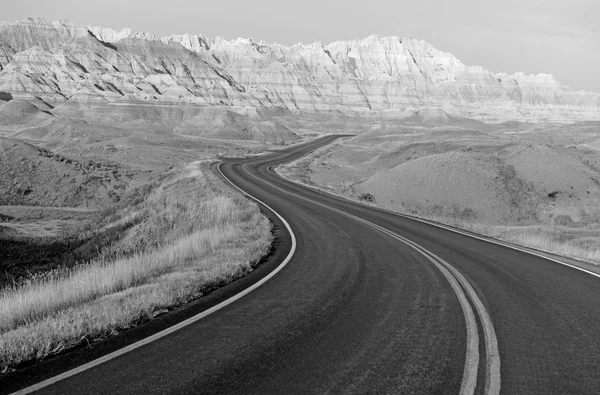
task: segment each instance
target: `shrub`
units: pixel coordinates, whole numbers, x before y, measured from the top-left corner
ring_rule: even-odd
[[[375,197],[370,193],[362,193],[358,196],[359,200],[369,202],[375,202]]]

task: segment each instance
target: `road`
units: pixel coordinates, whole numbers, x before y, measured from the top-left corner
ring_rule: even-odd
[[[236,186],[276,210],[289,224],[296,240],[294,254],[284,268],[258,288],[220,310],[155,341],[41,389],[41,393],[70,394],[246,393],[251,394],[336,393],[495,394],[572,394],[599,393],[600,382],[600,278],[539,257],[307,189],[273,174],[271,166],[297,158],[335,138],[330,137],[256,158],[226,161],[219,169]],[[215,304],[276,269],[292,247],[292,239],[281,220],[269,212],[280,238],[270,262],[242,281],[213,296]],[[72,367],[74,358],[68,355],[11,377],[0,384],[12,391]],[[82,349],[78,354],[84,363],[91,352]]]

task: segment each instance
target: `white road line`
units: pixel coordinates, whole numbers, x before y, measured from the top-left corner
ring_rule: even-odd
[[[456,233],[490,243],[502,246],[548,260],[586,273],[596,277],[600,278],[600,274],[594,272],[578,266],[532,251],[507,243],[498,240],[481,237],[470,233],[465,232],[455,228],[445,226],[441,224],[419,218],[408,216],[398,213],[392,213],[394,214],[409,219],[424,223]]]
[[[227,306],[261,286],[273,277],[286,266],[293,256],[297,245],[296,238],[289,224],[282,216],[269,206],[258,199],[250,195],[242,190],[234,184],[222,173],[219,164],[216,168],[222,176],[235,188],[245,195],[261,204],[272,212],[282,221],[291,237],[292,243],[291,250],[281,264],[266,276],[251,286],[241,292],[203,312],[198,314],[153,335],[137,342],[73,369],[16,392],[13,394],[28,394],[46,387],[95,367],[127,353],[173,333],[200,320],[213,313]]]

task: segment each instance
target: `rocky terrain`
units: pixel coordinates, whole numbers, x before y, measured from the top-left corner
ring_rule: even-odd
[[[153,126],[180,133],[218,133],[213,126],[224,129],[224,137],[269,139],[275,133],[291,133],[272,116],[296,113],[342,114],[351,117],[383,116],[398,119],[410,116],[424,107],[442,109],[449,114],[490,122],[513,120],[538,122],[542,121],[565,122],[600,119],[600,94],[571,91],[549,75],[496,74],[477,66],[466,66],[453,56],[436,49],[426,42],[411,38],[373,36],[360,40],[285,46],[246,39],[227,40],[196,35],[179,35],[159,37],[126,29],[119,32],[99,27],[86,27],[67,22],[53,22],[31,18],[24,21],[0,24],[0,91],[13,97],[37,101],[40,107],[55,114],[113,126]],[[225,110],[206,110],[214,107]]]

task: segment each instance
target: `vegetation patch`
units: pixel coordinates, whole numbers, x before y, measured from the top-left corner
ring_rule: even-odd
[[[375,202],[375,197],[370,193],[362,193],[358,195],[358,199],[362,201],[368,202],[372,203]]]
[[[118,228],[118,236],[108,241],[91,261],[68,268],[59,268],[6,287],[0,293],[0,370],[5,372],[24,362],[43,358],[79,344],[99,339],[153,317],[171,306],[180,304],[202,295],[218,286],[228,283],[248,273],[269,250],[272,238],[269,221],[261,214],[257,205],[240,196],[218,179],[212,172],[207,163],[194,163],[177,172],[173,172],[136,204],[122,206],[105,216],[99,230],[105,232]]]
[[[447,218],[429,217],[429,219],[482,235],[547,252],[595,264],[600,264],[600,229],[575,228],[564,226],[533,225],[527,226],[510,226],[483,224]]]

